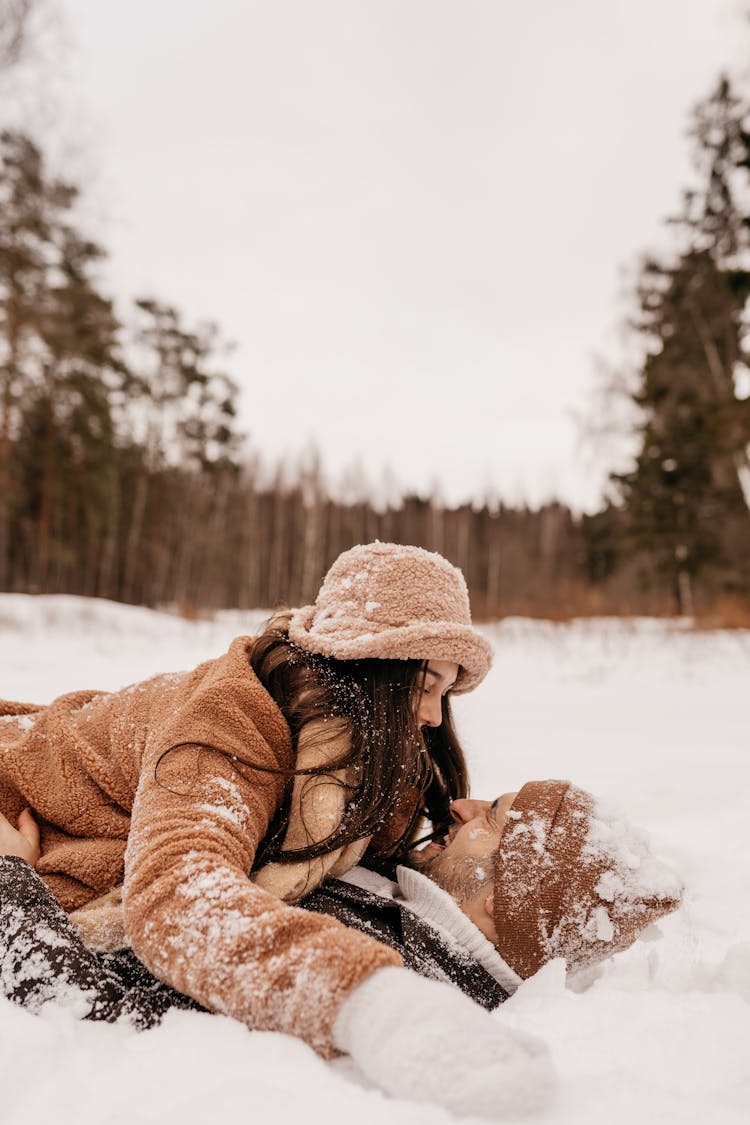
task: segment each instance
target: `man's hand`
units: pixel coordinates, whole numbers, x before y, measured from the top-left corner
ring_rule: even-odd
[[[350,1055],[365,1076],[390,1095],[401,1099],[437,1103],[460,1115],[515,1119],[547,1107],[555,1094],[556,1078],[549,1051],[542,1041],[507,1026],[501,1012],[492,1015],[472,1002],[454,986],[420,977],[406,968],[381,968],[368,977],[345,998],[334,1025],[334,1045]]]
[[[34,867],[40,857],[40,839],[39,828],[29,809],[25,808],[21,813],[18,819],[18,829],[15,829],[7,818],[0,813],[0,856],[19,856]]]

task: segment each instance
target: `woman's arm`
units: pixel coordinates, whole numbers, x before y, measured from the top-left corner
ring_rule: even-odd
[[[277,1030],[303,1038],[324,1056],[333,1054],[332,1027],[344,997],[376,968],[402,964],[398,955],[367,936],[349,930],[334,920],[288,906],[249,880],[253,859],[283,793],[284,778],[242,766],[217,753],[186,745],[169,753],[156,769],[156,760],[145,760],[134,806],[126,859],[124,898],[126,931],[137,956],[161,979],[211,1009],[232,1016],[257,1029]],[[257,761],[261,750],[256,741],[252,757]],[[267,749],[265,764],[273,765]]]

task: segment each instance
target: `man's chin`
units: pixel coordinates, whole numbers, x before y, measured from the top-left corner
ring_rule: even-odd
[[[435,842],[431,842],[421,849],[412,851],[409,856],[409,865],[417,870],[424,871],[436,858],[444,853],[445,849],[443,845]]]

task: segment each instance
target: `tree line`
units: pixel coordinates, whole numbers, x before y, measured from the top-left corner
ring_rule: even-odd
[[[452,507],[413,494],[384,509],[365,499],[349,504],[329,494],[317,461],[293,472],[282,466],[272,475],[254,458],[238,425],[238,386],[227,370],[230,355],[215,324],[188,325],[176,307],[150,294],[120,311],[98,281],[104,249],[85,234],[77,217],[78,188],[51,173],[40,147],[28,134],[6,130],[0,137],[0,590],[75,593],[196,612],[229,606],[250,607],[309,601],[333,557],[352,544],[376,538],[414,543],[442,552],[464,570],[479,618],[526,612],[554,617],[589,613],[709,613],[729,600],[750,610],[750,396],[745,311],[750,291],[750,141],[748,108],[724,77],[693,116],[696,180],[673,224],[677,249],[671,259],[645,258],[639,272],[633,331],[642,343],[642,360],[628,391],[638,410],[635,462],[629,471],[612,476],[609,499],[594,516],[576,517],[564,504],[552,503],[535,510],[488,503]]]

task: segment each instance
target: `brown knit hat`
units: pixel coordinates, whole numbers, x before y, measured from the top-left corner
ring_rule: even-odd
[[[292,611],[288,637],[305,650],[344,660],[373,658],[411,660],[447,660],[460,665],[455,692],[466,692],[477,686],[487,674],[491,663],[491,648],[488,641],[472,627],[467,587],[462,572],[440,555],[417,547],[377,542],[356,546],[341,554],[329,569],[314,604]]]
[[[673,872],[654,858],[644,837],[630,826],[618,811],[605,808],[588,793],[565,781],[528,782],[517,794],[504,825],[494,875],[494,919],[498,937],[497,948],[504,960],[525,980],[553,957],[564,957],[570,970],[587,967],[629,947],[647,925],[679,906],[683,888]]]

